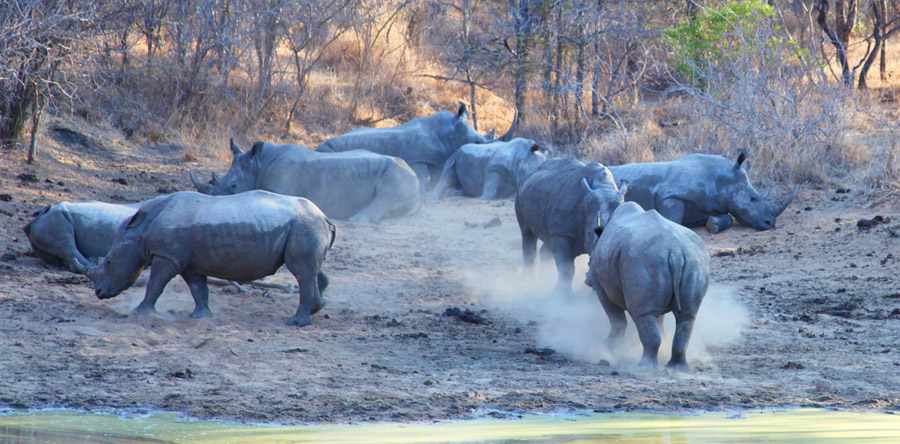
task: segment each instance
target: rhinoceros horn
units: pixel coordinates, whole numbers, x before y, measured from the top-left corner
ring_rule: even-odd
[[[98,270],[98,265],[85,265],[76,259],[74,257],[72,261],[74,267],[77,272],[86,276],[92,280],[94,280]]]
[[[212,172],[212,185],[220,185],[221,183],[221,178],[214,172]]]
[[[210,185],[200,183],[191,169],[189,173],[192,182],[199,192],[206,194],[210,193]]]
[[[797,194],[799,190],[799,185],[796,185],[792,193],[779,204],[777,204],[775,215],[778,216],[783,212],[784,212],[788,205],[790,204]]]
[[[514,132],[517,126],[518,114],[517,107],[514,112],[514,117],[510,127],[508,131],[502,136],[497,140],[508,142],[512,140]]]
[[[242,152],[233,141],[232,137],[230,140],[230,148],[233,154],[233,155],[238,156],[236,155],[242,154]]]

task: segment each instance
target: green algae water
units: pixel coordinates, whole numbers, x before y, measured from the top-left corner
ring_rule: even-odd
[[[689,416],[623,413],[572,415],[528,416],[515,420],[489,419],[458,421],[433,424],[404,424],[384,423],[353,425],[298,426],[248,425],[216,421],[186,420],[173,413],[159,413],[143,417],[127,417],[60,410],[0,415],[0,443],[55,443],[66,444],[111,443],[228,443],[232,444],[293,443],[337,443],[356,444],[379,443],[563,443],[575,444],[598,443],[836,443],[900,443],[900,414],[838,412],[814,409],[797,409],[784,411],[744,413],[739,416],[714,413]]]

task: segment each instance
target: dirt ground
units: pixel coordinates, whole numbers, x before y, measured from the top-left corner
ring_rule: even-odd
[[[39,164],[27,167],[18,151],[0,154],[0,405],[15,408],[65,407],[92,410],[119,409],[123,411],[169,410],[197,417],[257,422],[314,423],[433,420],[575,410],[680,412],[794,406],[890,411],[900,407],[900,198],[877,198],[867,208],[854,204],[855,192],[807,185],[771,231],[759,232],[739,226],[714,236],[697,229],[710,249],[712,285],[698,318],[688,356],[695,369],[688,374],[636,370],[641,348],[631,327],[627,346],[612,351],[605,348],[606,318],[595,296],[582,283],[587,257],[579,258],[575,282],[576,297],[566,301],[549,296],[556,274],[551,265],[527,273],[522,271],[520,241],[511,200],[487,202],[454,197],[426,204],[418,215],[371,224],[337,221],[337,240],[323,268],[333,281],[325,293],[328,305],[302,330],[282,324],[296,309],[298,295],[249,286],[249,294],[232,287],[211,287],[212,319],[187,319],[194,305],[183,282],[174,279],[158,302],[159,319],[128,316],[143,296],[143,288],[133,288],[115,299],[99,301],[86,278],[38,260],[21,229],[44,205],[88,199],[125,203],[190,188],[189,168],[204,177],[228,169],[225,158],[196,158],[182,146],[137,147],[67,122],[52,121],[42,136]],[[283,269],[265,281],[296,285]],[[859,220],[884,219],[870,228],[859,228]],[[455,308],[466,317],[444,315]]]

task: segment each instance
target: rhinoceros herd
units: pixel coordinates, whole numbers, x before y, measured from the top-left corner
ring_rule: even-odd
[[[112,298],[131,286],[146,267],[151,268],[145,296],[135,312],[151,315],[166,284],[178,274],[187,282],[196,305],[190,317],[209,317],[207,278],[246,282],[273,274],[283,265],[298,279],[300,298],[297,312],[286,323],[304,327],[325,304],[322,294],[329,282],[320,267],[336,236],[336,228],[329,218],[371,222],[419,211],[425,198],[440,199],[448,189],[458,189],[457,194],[487,199],[515,196],[515,212],[521,234],[524,266],[534,265],[538,240],[542,240],[541,256],[554,258],[559,277],[554,291],[562,297],[571,293],[575,257],[590,253],[590,266],[585,281],[596,293],[611,322],[610,342],[623,337],[626,310],[633,319],[644,347],[641,363],[655,368],[660,341],[657,318],[671,311],[677,319],[670,367],[688,369],[685,352],[695,317],[708,286],[709,254],[700,237],[687,227],[704,226],[713,233],[732,226],[732,219],[758,230],[770,229],[798,191],[777,203],[755,191],[747,176],[746,153],[740,152],[735,162],[720,156],[692,154],[674,161],[605,167],[596,161],[586,164],[574,158],[548,159],[551,152],[529,139],[511,138],[517,122],[499,139],[479,134],[468,123],[464,104],[457,113],[441,112],[386,129],[362,128],[325,141],[315,151],[299,145],[279,145],[259,142],[243,152],[232,142],[233,163],[224,178],[214,173],[208,185],[189,173],[197,191],[178,192],[125,206],[98,202],[61,203],[44,209],[24,228],[37,256],[89,276],[100,299]]]

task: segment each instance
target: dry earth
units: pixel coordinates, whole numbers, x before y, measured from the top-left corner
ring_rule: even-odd
[[[232,287],[212,287],[213,319],[187,319],[193,304],[185,284],[174,280],[159,301],[160,318],[138,318],[127,315],[142,297],[143,288],[133,288],[114,300],[97,301],[87,279],[34,258],[22,229],[33,213],[48,204],[89,199],[126,203],[189,187],[188,168],[205,175],[228,168],[222,159],[192,160],[184,147],[167,145],[137,149],[119,139],[69,121],[48,123],[37,166],[25,166],[19,153],[3,152],[0,162],[0,373],[0,405],[17,408],[65,407],[86,409],[171,410],[199,417],[290,423],[427,420],[570,410],[679,412],[789,406],[895,411],[900,407],[900,201],[893,195],[864,208],[853,204],[854,194],[807,186],[771,232],[757,232],[740,226],[716,235],[697,230],[712,252],[712,286],[699,317],[688,356],[695,368],[689,375],[635,370],[641,349],[632,330],[628,347],[607,351],[603,340],[608,325],[598,301],[581,282],[587,257],[579,259],[574,300],[557,300],[548,295],[556,275],[551,267],[524,274],[512,201],[483,202],[459,197],[427,203],[418,215],[376,224],[338,222],[338,239],[323,268],[332,277],[325,308],[309,327],[297,329],[282,324],[296,310],[297,294],[251,287],[249,294]],[[475,315],[476,324],[445,313],[450,307]],[[864,230],[856,223],[881,215],[886,221]],[[284,269],[266,281],[296,284]]]

